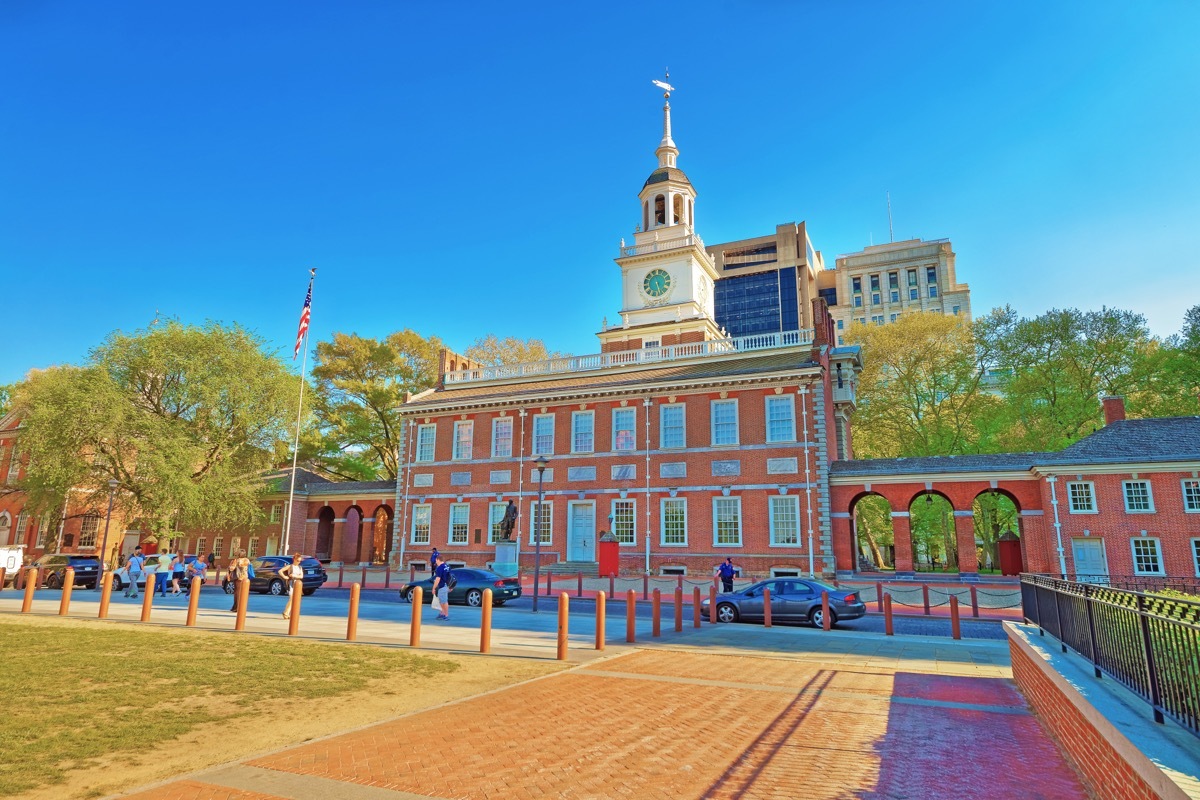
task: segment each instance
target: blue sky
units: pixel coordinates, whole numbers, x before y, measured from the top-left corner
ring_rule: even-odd
[[[697,230],[710,243],[767,234],[779,223],[804,220],[826,260],[888,239],[886,192],[891,192],[896,238],[951,238],[977,314],[1007,302],[1029,316],[1053,307],[1122,307],[1145,313],[1154,334],[1169,335],[1200,296],[1195,236],[1200,207],[1200,5],[1194,2],[810,3],[542,4],[359,2],[76,2],[8,0],[0,5],[0,384],[18,379],[30,368],[81,360],[109,331],[141,329],[159,313],[196,323],[211,319],[244,324],[289,355],[309,267],[317,267],[312,333],[318,339],[344,330],[377,337],[406,326],[462,349],[484,334],[542,338],[553,350],[594,353],[600,320],[620,309],[616,247],[640,219],[636,193],[651,170],[661,130],[661,94],[649,83],[670,66],[678,162],[698,189]]]

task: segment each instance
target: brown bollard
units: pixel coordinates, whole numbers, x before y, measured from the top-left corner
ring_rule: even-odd
[[[643,600],[649,599],[649,576],[645,574],[643,576]]]
[[[610,585],[609,587],[608,596],[615,596],[615,578],[613,575],[609,575],[609,581]]]
[[[415,577],[416,571],[415,566],[410,565],[410,578],[409,582],[410,584],[415,582]]]
[[[595,650],[604,650],[606,641],[606,595],[604,591],[599,591],[596,596],[595,623]]]
[[[113,573],[109,572],[104,575],[103,579],[98,614],[98,619],[107,619],[111,596],[113,577]]]
[[[718,575],[714,574],[713,579],[713,588],[716,589],[719,587],[719,582],[718,584],[719,579]]]
[[[699,586],[694,587],[693,596],[693,624],[694,628],[701,628],[701,594]]]
[[[883,586],[882,582],[876,582],[877,598],[877,611],[882,614],[883,610],[883,606],[884,602],[883,597]]]
[[[677,585],[677,589],[682,591],[683,585],[683,575],[676,575]]]
[[[709,610],[710,624],[715,624],[717,621],[717,604],[716,602],[717,590],[715,585],[709,588],[709,595],[710,605]]]
[[[58,614],[60,616],[65,616],[68,614],[71,596],[73,590],[74,578],[75,574],[73,568],[69,567],[65,570],[65,574]]]
[[[413,588],[412,611],[412,618],[410,626],[410,647],[416,648],[420,647],[421,630],[421,618],[423,607],[423,587],[418,586]]]
[[[7,568],[0,565],[0,590],[2,590],[4,586],[6,578]],[[14,586],[15,584],[15,577],[14,579]]]
[[[659,637],[661,634],[661,592],[658,588],[654,588],[652,595],[652,637]]]
[[[952,634],[952,638],[956,640],[961,639],[961,634],[959,610],[959,605],[957,595],[951,594],[949,600]]]
[[[822,591],[822,627],[824,631],[831,631],[832,622],[829,605],[829,596],[827,591]]]
[[[301,612],[301,601],[303,594],[303,583],[302,579],[294,579],[292,582],[292,591],[289,600],[289,615],[288,636],[294,636],[298,635]]]
[[[35,591],[39,581],[38,568],[31,568],[25,572],[25,581],[24,594],[21,611],[22,613],[26,613],[30,612]]]
[[[552,595],[552,574],[548,572],[546,574],[546,596],[549,597]]]
[[[771,616],[771,598],[770,589],[768,588],[763,590],[763,607],[764,627],[768,628],[772,625]]]
[[[490,653],[492,618],[493,594],[491,589],[484,589],[482,597],[482,609],[480,635],[480,648],[479,652],[485,654]]]
[[[357,633],[357,626],[361,587],[358,583],[351,586],[350,600],[348,614],[346,638],[347,641],[355,641]]]
[[[364,587],[368,585],[367,580],[367,566],[364,564],[361,569],[361,583]]]
[[[13,586],[14,590],[22,590],[24,586],[25,574],[25,570],[18,566],[14,577]]]
[[[577,598],[582,599],[583,595],[583,573],[579,572],[577,576],[578,581],[577,594]]]
[[[683,592],[681,587],[677,586],[674,593],[674,628],[675,632],[681,632],[683,629]]]
[[[247,612],[249,589],[250,582],[248,578],[247,579],[235,581],[235,590],[237,598],[237,609],[235,623],[235,631],[244,631]]]
[[[890,593],[884,596],[884,609],[885,635],[891,636],[894,635],[892,608],[892,601]]]
[[[344,569],[344,564],[340,564],[338,570],[338,583],[337,585],[339,589],[343,587]]]
[[[558,622],[557,645],[557,660],[566,660],[568,647],[568,621],[569,599],[567,592],[561,592],[558,601]]]
[[[390,562],[385,566],[384,590],[390,588],[390,579],[391,567]]]
[[[626,638],[626,643],[634,643],[636,640],[636,592],[631,588],[627,593],[626,602],[626,621],[627,625]]]
[[[189,593],[189,600],[188,609],[185,622],[185,626],[193,628],[196,624],[202,582],[200,577],[196,576],[192,578]]]
[[[931,614],[929,591],[928,584],[922,584],[924,610],[924,614],[927,616]]]
[[[155,578],[153,574],[148,573],[145,575],[146,583],[146,590],[143,594],[143,601],[140,618],[141,623],[150,621],[154,592],[154,584]]]
[[[979,617],[979,607],[976,587],[973,585],[969,587],[971,601],[972,617],[977,618]]]

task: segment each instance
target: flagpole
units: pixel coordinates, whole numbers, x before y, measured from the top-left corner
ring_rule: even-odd
[[[298,457],[298,452],[302,415],[302,409],[307,359],[307,342],[309,338],[309,332],[306,326],[302,343],[303,354],[300,378],[298,410],[295,433],[288,502],[286,509],[280,554],[287,555],[289,551],[294,495]],[[311,295],[316,269],[310,271],[310,281],[307,300],[307,308],[311,314]]]

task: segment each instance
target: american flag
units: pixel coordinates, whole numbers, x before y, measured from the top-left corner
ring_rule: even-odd
[[[312,287],[315,276],[316,268],[310,269],[310,279],[300,318],[294,351],[293,360],[298,356],[305,336],[309,328],[311,312]]]

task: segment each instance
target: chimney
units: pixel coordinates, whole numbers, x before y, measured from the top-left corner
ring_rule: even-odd
[[[825,346],[832,347],[836,342],[834,321],[828,310],[827,302],[821,297],[812,299],[812,304],[814,327],[814,346]]]
[[[1105,425],[1108,426],[1115,422],[1126,419],[1125,405],[1123,397],[1119,396],[1105,396],[1101,398],[1103,409]]]

